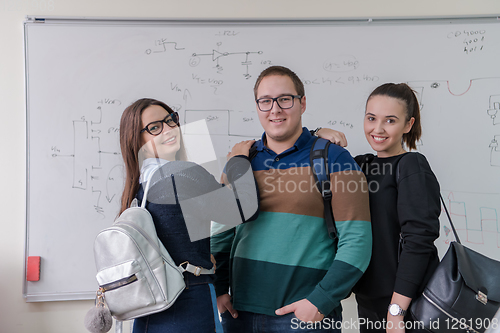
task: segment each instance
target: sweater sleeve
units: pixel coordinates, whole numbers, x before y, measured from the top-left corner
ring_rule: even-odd
[[[403,246],[396,276],[394,291],[407,297],[414,298],[421,284],[430,261],[436,254],[434,242],[439,236],[439,217],[441,209],[440,204],[440,188],[437,180],[424,156],[418,153],[411,153],[402,158],[398,166],[398,202],[397,207],[403,241]]]
[[[227,176],[227,182],[233,190],[240,212],[243,222],[255,220],[258,216],[259,210],[259,192],[257,183],[253,174],[249,158],[243,155],[238,155],[230,159],[226,165],[225,169]]]
[[[330,174],[331,188],[333,193],[332,202],[332,208],[338,233],[337,252],[334,260],[323,279],[317,285],[313,291],[307,298],[312,303],[324,314],[328,315],[331,311],[339,306],[341,300],[348,296],[352,288],[362,275],[368,266],[371,256],[372,241],[367,183],[365,177],[348,152],[344,150],[334,162]]]
[[[231,229],[212,236],[210,242],[211,252],[214,257],[216,261],[216,270],[215,272],[216,278],[214,285],[217,297],[229,292],[230,259],[230,254],[234,237],[234,229]]]
[[[248,157],[244,156],[235,156],[229,160],[225,167],[225,172],[222,177],[225,183],[229,184],[234,192],[243,221],[253,221],[258,217],[259,209],[259,192]],[[230,229],[222,232],[219,231],[215,233],[212,229],[211,244],[211,251],[216,261],[217,268],[215,273],[217,278],[214,284],[217,296],[229,293],[230,254],[234,237],[234,229]],[[219,226],[219,230],[225,230],[228,226]]]

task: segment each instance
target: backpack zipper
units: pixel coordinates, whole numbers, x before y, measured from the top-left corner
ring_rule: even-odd
[[[119,280],[118,280],[114,282],[110,283],[100,286],[103,292],[111,291],[130,284],[138,280],[137,276],[134,274],[130,276]]]

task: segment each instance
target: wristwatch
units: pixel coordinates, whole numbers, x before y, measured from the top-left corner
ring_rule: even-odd
[[[390,304],[388,308],[389,313],[393,316],[405,316],[407,311],[408,310],[403,310],[398,304],[394,303],[395,304]]]

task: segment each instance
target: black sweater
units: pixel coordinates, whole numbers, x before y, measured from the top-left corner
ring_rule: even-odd
[[[370,209],[372,222],[373,238],[372,258],[369,267],[354,289],[359,303],[368,308],[378,300],[391,297],[393,292],[412,298],[422,291],[437,265],[439,260],[434,242],[439,237],[440,191],[438,182],[425,157],[419,153],[406,153],[401,155],[385,158],[379,158],[370,154],[358,156],[355,159],[365,172],[369,187]]]

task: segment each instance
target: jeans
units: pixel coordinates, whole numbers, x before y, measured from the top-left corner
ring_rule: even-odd
[[[179,297],[171,307],[164,311],[143,317],[135,319],[133,329],[133,333],[162,333],[175,332],[218,333],[222,333],[222,327],[219,318],[216,304],[215,293],[213,285],[204,283],[205,284],[191,285],[181,293]]]
[[[296,318],[295,314],[291,313],[281,316],[273,316],[242,311],[238,311],[238,316],[236,319],[231,316],[228,310],[221,315],[222,320],[222,324],[225,333],[259,333],[263,332],[276,333],[305,332],[328,332],[341,333],[342,318],[336,316],[330,315],[324,318],[322,322],[312,323],[303,322]],[[338,324],[338,330],[336,327]]]

